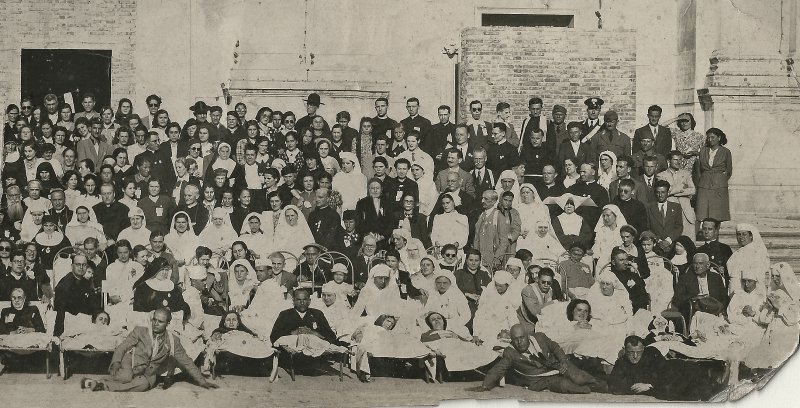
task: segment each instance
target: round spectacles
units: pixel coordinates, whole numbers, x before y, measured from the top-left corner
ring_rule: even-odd
[[[456,256],[456,254],[452,254],[448,253],[449,254],[444,254],[445,257],[450,258],[455,258]]]

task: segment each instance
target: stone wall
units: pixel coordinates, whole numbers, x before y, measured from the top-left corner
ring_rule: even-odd
[[[544,99],[544,110],[550,115],[553,104],[562,104],[568,109],[567,120],[585,119],[585,97],[599,96],[606,100],[602,110],[616,109],[620,117],[620,129],[631,135],[636,121],[636,39],[634,31],[583,31],[571,29],[537,28],[481,27],[465,29],[462,33],[462,58],[460,66],[460,118],[468,117],[469,102],[477,99],[483,102],[485,119],[492,120],[496,103],[504,101],[518,108],[513,110],[515,127],[519,127],[527,112],[527,102],[533,95]]]
[[[18,103],[20,98],[21,49],[87,49],[112,50],[112,105],[116,106],[118,99],[134,94],[135,72],[134,58],[136,19],[136,0],[3,0],[0,15],[0,94],[0,100]]]

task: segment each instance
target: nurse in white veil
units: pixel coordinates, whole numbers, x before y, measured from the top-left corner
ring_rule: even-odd
[[[340,193],[342,197],[342,212],[348,210],[354,210],[358,200],[366,195],[367,178],[362,172],[358,159],[354,153],[348,152],[341,152],[339,155],[342,162],[342,171],[338,172],[333,178],[332,183],[332,188]]]
[[[299,257],[303,252],[303,247],[315,241],[306,220],[299,208],[293,205],[288,205],[283,210],[276,229],[275,236],[275,251],[285,251]]]
[[[593,253],[592,257],[599,261],[599,265],[604,265],[611,260],[611,253],[614,248],[623,244],[619,231],[622,226],[627,224],[627,220],[616,205],[610,204],[603,207],[602,214],[595,228],[596,237],[594,246],[592,248]]]

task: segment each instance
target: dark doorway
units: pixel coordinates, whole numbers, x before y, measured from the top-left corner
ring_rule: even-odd
[[[570,28],[574,27],[574,15],[538,14],[506,14],[484,13],[481,17],[482,26],[498,26],[521,27],[565,27]]]
[[[34,105],[43,105],[43,97],[49,93],[53,93],[58,96],[60,102],[64,102],[64,94],[71,93],[76,106],[72,107],[74,112],[84,111],[80,105],[82,95],[91,91],[95,96],[96,101],[95,110],[99,110],[103,106],[110,106],[111,96],[111,72],[112,50],[64,49],[22,49],[21,56],[21,84],[22,96],[31,96]]]

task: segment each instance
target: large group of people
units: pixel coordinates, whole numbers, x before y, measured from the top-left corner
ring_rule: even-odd
[[[800,330],[800,285],[788,264],[772,264],[756,227],[737,224],[737,251],[718,241],[721,222],[730,220],[727,186],[733,168],[725,132],[715,127],[699,133],[689,112],[662,124],[660,106],[649,107],[646,124],[629,136],[617,129],[619,116],[597,97],[586,98],[586,119],[567,121],[567,109],[554,103],[551,118],[543,112],[543,99],[530,98],[527,118],[516,128],[507,102],[498,103],[493,115],[485,115],[481,101],[471,101],[466,123],[451,123],[451,106],[439,105],[437,124],[421,116],[418,98],[406,100],[407,118],[392,120],[386,97],[375,100],[376,117],[363,116],[354,128],[346,110],[324,120],[320,94],[309,94],[304,115],[261,107],[254,116],[241,101],[230,111],[200,101],[189,107],[193,117],[183,124],[172,121],[158,94],[146,97],[146,115],[137,114],[130,98],[97,110],[93,94],[82,95],[80,113],[51,93],[38,105],[28,97],[6,108],[0,218],[0,301],[10,301],[0,320],[0,346],[23,343],[102,344],[115,350],[108,380],[82,380],[83,387],[116,391],[147,390],[177,366],[206,388],[216,387],[206,379],[221,350],[251,359],[292,354],[316,359],[345,354],[358,378],[369,383],[376,359],[416,359],[418,372],[432,382],[444,372],[486,372],[482,392],[506,380],[540,390],[569,393],[608,392],[706,400],[723,385],[776,368],[795,348]],[[721,375],[704,368],[709,361],[722,363]]]

